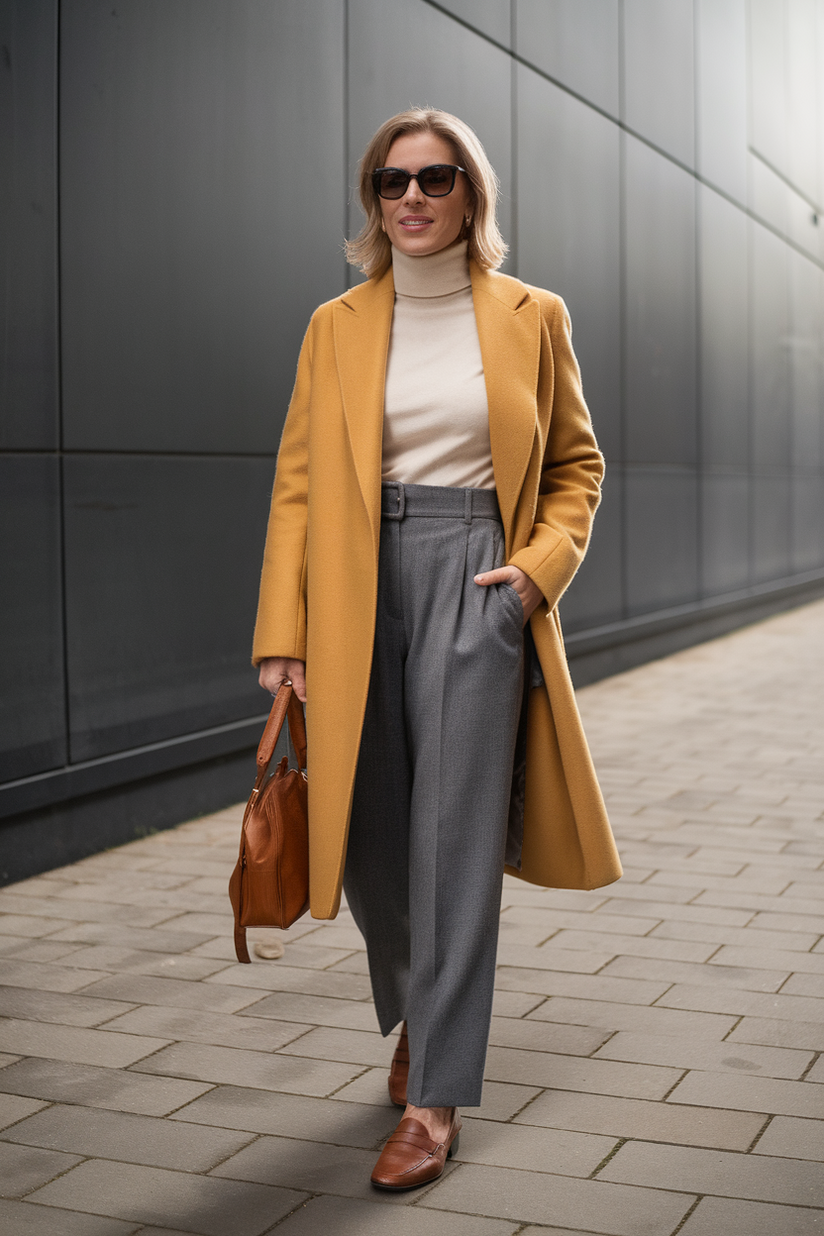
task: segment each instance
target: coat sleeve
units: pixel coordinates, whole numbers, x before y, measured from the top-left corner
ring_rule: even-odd
[[[548,396],[552,402],[533,527],[527,545],[512,556],[510,562],[525,571],[541,590],[551,612],[575,575],[588,546],[593,518],[600,500],[600,484],[604,471],[604,461],[597,445],[582,390],[580,371],[572,348],[570,318],[563,301],[553,296],[553,306],[544,322],[544,347],[549,347],[554,369],[554,379]]]
[[[278,656],[306,660],[306,554],[307,532],[309,408],[311,391],[313,326],[311,322],[300,352],[295,384],[280,443],[267,532],[253,645],[252,662],[256,665],[267,656]]]

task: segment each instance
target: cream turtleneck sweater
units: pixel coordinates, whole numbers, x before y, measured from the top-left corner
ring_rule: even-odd
[[[385,384],[382,477],[388,481],[457,487],[494,488],[485,380],[473,304],[465,240],[435,254],[412,257],[392,247],[395,300]]]

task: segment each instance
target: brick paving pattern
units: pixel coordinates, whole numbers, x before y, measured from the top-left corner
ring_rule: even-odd
[[[282,960],[234,963],[226,884],[235,857],[240,810],[227,810],[0,891],[0,1231],[15,1236],[263,1236],[578,1236],[810,1236],[824,1233],[824,704],[824,601],[586,688],[579,699],[626,867],[621,883],[595,893],[546,891],[506,879],[497,987],[483,1108],[467,1113],[460,1154],[434,1186],[396,1196],[372,1192],[368,1179],[378,1148],[398,1119],[385,1090],[392,1045],[376,1032],[361,936],[345,910],[333,925],[303,920],[287,933],[255,933],[286,940]]]

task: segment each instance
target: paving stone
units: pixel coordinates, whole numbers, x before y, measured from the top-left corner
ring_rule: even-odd
[[[104,977],[84,988],[84,994],[112,999],[119,999],[139,1004],[168,1005],[174,1007],[198,1008],[215,1012],[232,1013],[251,1004],[260,998],[260,992],[254,987],[227,986],[223,987],[208,983],[129,974]]]
[[[677,984],[662,997],[659,1003],[668,1007],[785,1020],[824,1020],[824,1000],[815,997],[789,996],[785,994],[760,994],[753,992]]]
[[[58,962],[66,959],[77,951],[77,945],[57,942],[50,939],[40,939],[36,940],[26,939],[3,949],[3,956],[25,962],[47,963]]]
[[[673,1102],[784,1115],[793,1115],[820,1119],[824,1118],[824,1089],[807,1082],[781,1081],[769,1078],[705,1072],[689,1072],[669,1097]]]
[[[60,928],[71,928],[71,921],[63,921],[22,914],[0,913],[0,935],[10,935],[19,937],[38,938],[58,932]]]
[[[824,980],[824,955],[786,949],[781,950],[768,948],[723,946],[713,958],[711,964],[717,964],[774,970],[788,970],[794,973],[805,973],[815,975]]]
[[[649,889],[674,888],[698,891],[707,890],[715,890],[719,892],[734,891],[739,894],[752,893],[774,896],[783,895],[791,885],[791,873],[784,871],[774,874],[747,875],[746,873],[734,876],[714,876],[687,871],[666,870],[654,873],[645,887]]]
[[[20,1198],[80,1162],[79,1156],[31,1147],[14,1145],[4,1142],[0,1159],[0,1196],[7,1198]]]
[[[617,1144],[615,1138],[520,1124],[501,1124],[464,1116],[460,1148],[456,1157],[458,1162],[490,1165],[587,1178]]]
[[[286,1186],[316,1193],[373,1200],[376,1194],[369,1180],[378,1154],[375,1149],[366,1150],[282,1137],[263,1136],[210,1173],[216,1177]],[[396,1194],[387,1193],[384,1202],[406,1205],[417,1198],[404,1192]],[[451,1162],[447,1167],[447,1173],[455,1168]]]
[[[728,907],[722,904],[717,906],[712,904],[677,904],[664,900],[645,902],[631,902],[613,899],[606,903],[604,909],[607,914],[618,916],[624,915],[674,921],[696,922],[741,927],[746,926],[752,917],[751,911]]]
[[[824,975],[793,973],[783,987],[782,992],[787,994],[813,997],[819,999],[824,999]]]
[[[718,924],[686,923],[675,921],[666,921],[657,925],[652,931],[650,938],[705,941],[713,944],[739,946],[757,949],[766,948],[784,949],[806,952],[812,949],[818,938],[817,932],[760,928],[753,923],[743,928],[722,927]]]
[[[327,973],[342,971],[348,974],[356,974],[368,977],[369,973],[368,959],[366,954],[361,952],[354,952],[347,957],[330,967]]]
[[[7,1093],[47,1100],[152,1115],[164,1115],[190,1102],[211,1088],[210,1084],[139,1074],[126,1071],[33,1058],[11,1064],[0,1074],[0,1088]]]
[[[733,889],[723,891],[709,890],[702,891],[695,900],[696,907],[724,907],[730,909],[742,908],[751,911],[768,911],[779,916],[785,912],[791,915],[816,915],[820,913],[821,905],[821,898],[804,900],[797,898],[783,900],[779,897],[773,897],[752,892],[738,892]]]
[[[322,1099],[229,1086],[221,1086],[174,1112],[172,1118],[176,1121],[213,1125],[219,1128],[230,1128],[265,1134],[284,1135],[298,1139],[371,1149],[377,1148],[398,1123],[399,1111],[385,1099],[383,1107],[341,1102],[336,1099]]]
[[[93,1027],[133,1008],[132,1003],[87,997],[83,995],[50,992],[14,987],[0,988],[0,1007],[5,1017],[15,1017],[30,1021],[52,1022],[59,1025]]]
[[[755,930],[773,930],[781,932],[808,932],[824,935],[824,916],[820,913],[808,915],[802,915],[795,913],[781,913],[759,912],[752,919],[750,927]]]
[[[65,992],[72,992],[88,986],[98,979],[106,978],[105,972],[86,971],[76,971],[52,964],[32,964],[3,957],[0,961],[0,985],[46,991]]]
[[[436,1208],[443,1211],[460,1211],[526,1222],[548,1223],[565,1226],[572,1226],[585,1215],[592,1230],[614,1236],[669,1236],[695,1199],[690,1196],[660,1189],[650,1190],[592,1180],[586,1181],[550,1174],[465,1164],[448,1178],[437,1184],[416,1208]]]
[[[663,1035],[689,1036],[721,1041],[736,1024],[737,1017],[664,1008],[659,1006],[627,1005],[618,1003],[560,997],[552,997],[528,1015],[528,1020],[559,1022],[586,1027],[597,1027],[609,1031],[635,1031]]]
[[[819,1057],[816,1063],[807,1074],[805,1080],[811,1082],[820,1083],[824,1082],[824,1057]]]
[[[494,1017],[520,1018],[525,1016],[542,1003],[545,998],[539,993],[527,993],[496,988],[493,995],[492,1013]]]
[[[233,933],[233,917],[230,907],[221,913],[209,914],[187,911],[171,916],[164,921],[163,930],[176,931],[199,934],[210,938],[223,937],[231,940]]]
[[[508,1121],[525,1107],[541,1091],[540,1087],[493,1081],[485,1078],[483,1088],[482,1101],[479,1107],[464,1107],[460,1110],[480,1119],[498,1121]],[[334,1093],[332,1098],[349,1102],[366,1103],[388,1108],[387,1068],[375,1068],[368,1071]],[[398,1109],[394,1109],[396,1123],[399,1115]]]
[[[248,1016],[204,1012],[200,1010],[144,1005],[106,1022],[106,1031],[156,1035],[166,1040],[196,1042],[270,1052],[274,1051],[308,1032],[306,1024],[282,1022]]]
[[[340,972],[316,971],[283,965],[271,966],[264,964],[238,965],[222,970],[208,981],[210,986],[238,986],[275,991],[295,992],[348,999],[369,998],[372,994],[368,977],[358,978]]]
[[[187,980],[197,980],[219,972],[226,965],[222,961],[186,954],[171,956],[153,950],[140,950],[133,948],[101,944],[84,947],[70,946],[73,950],[66,963],[72,967],[114,972],[122,972],[166,976]],[[52,940],[40,942],[47,944]]]
[[[608,954],[608,959],[617,955],[700,962],[705,962],[717,948],[717,944],[699,944],[691,941],[667,940],[653,936],[635,936],[625,934],[575,930],[562,930],[550,941],[553,948],[571,950],[602,950],[601,955]],[[551,946],[545,945],[539,952],[543,952]]]
[[[621,1003],[651,1004],[667,991],[669,983],[610,977],[547,972],[515,967],[500,967],[496,975],[496,986],[506,989],[545,995],[559,995],[598,1000],[613,1000]]]
[[[562,1229],[554,1226],[546,1227],[542,1225],[540,1227],[530,1226],[519,1229],[519,1236],[593,1236],[592,1233],[580,1228],[574,1230],[567,1228]]]
[[[824,1051],[824,1023],[802,1022],[764,1018],[744,1017],[727,1038],[727,1042],[734,1042],[803,1049],[811,1051]]]
[[[382,1066],[388,1070],[394,1052],[396,1040],[394,1035],[385,1038],[378,1032],[321,1027],[306,1032],[297,1040],[281,1049],[279,1055],[290,1055],[303,1056],[321,1060],[346,1062],[366,1066]]]
[[[527,926],[507,919],[506,914],[502,909],[499,924],[499,944],[519,945],[525,948],[536,948],[557,934],[560,928],[541,925]]]
[[[38,1190],[33,1199],[44,1204],[147,1223],[171,1223],[182,1230],[205,1236],[259,1236],[302,1201],[306,1195],[294,1191],[262,1185],[219,1180],[199,1175],[92,1159],[83,1163],[58,1179]]]
[[[76,1214],[69,1211],[23,1202],[0,1200],[0,1231],[12,1236],[131,1236],[139,1230],[135,1224],[115,1219]]]
[[[372,1002],[357,1001],[317,996],[302,993],[278,992],[260,999],[240,1012],[239,1017],[270,1018],[293,1023],[304,1023],[304,1027],[322,1025],[359,1030],[374,1030],[377,1024],[376,1014]]]
[[[3,1136],[10,1142],[68,1152],[86,1157],[95,1157],[194,1172],[205,1172],[242,1148],[252,1139],[253,1134],[192,1125],[174,1124],[167,1120],[154,1117],[57,1104],[36,1114],[4,1132]]]
[[[621,1183],[657,1187],[663,1179],[669,1187],[689,1192],[819,1207],[824,1206],[824,1176],[818,1164],[792,1159],[737,1154],[727,1151],[626,1142],[598,1174],[598,1179]]]
[[[193,1043],[177,1043],[138,1063],[134,1071],[233,1085],[243,1085],[261,1089],[316,1096],[326,1095],[348,1082],[360,1071],[360,1066],[242,1049],[233,1049]]]
[[[570,949],[555,947],[554,939],[540,948],[525,948],[521,945],[503,944],[499,945],[497,955],[498,966],[517,966],[556,971],[584,974],[594,974],[614,958],[619,950],[595,952],[578,948]]]
[[[731,1047],[728,1042],[718,1043],[686,1037],[648,1035],[619,1031],[593,1058],[619,1060],[721,1072],[731,1071],[799,1081],[815,1057],[809,1052],[752,1046],[737,1048]]]
[[[679,1236],[760,1236],[820,1236],[824,1229],[824,1213],[799,1206],[784,1206],[708,1197],[703,1199],[679,1232]]]
[[[24,1119],[45,1106],[43,1102],[21,1096],[0,1093],[0,1129],[5,1129]]]
[[[548,934],[565,928],[606,932],[614,931],[624,934],[645,935],[653,929],[653,924],[648,916],[633,918],[625,915],[611,916],[600,909],[595,912],[568,911],[555,909],[544,909],[539,906],[519,904],[503,909],[502,923],[506,922],[539,928]]]
[[[167,1040],[133,1035],[115,1035],[102,1030],[63,1026],[17,1019],[0,1020],[0,1048],[23,1055],[45,1057],[51,1059],[98,1065],[118,1069],[133,1063],[166,1045]]]
[[[444,1217],[442,1212],[423,1209],[421,1205],[394,1206],[389,1211],[383,1194],[370,1201],[333,1197],[317,1197],[296,1209],[277,1230],[277,1236],[325,1236],[332,1233],[336,1236],[386,1236],[390,1231],[392,1236],[444,1236]],[[520,1229],[515,1223],[470,1215],[450,1214],[447,1225],[450,1236],[513,1236]]]
[[[604,968],[603,977],[617,977],[629,979],[663,980],[668,977],[670,983],[689,983],[697,985],[716,985],[723,988],[734,987],[764,992],[776,992],[787,980],[790,972],[766,969],[760,970],[709,964],[704,965],[673,961],[666,962],[630,957],[620,957]]]
[[[327,969],[357,955],[340,948],[325,949],[318,946],[311,948],[298,937],[289,940],[287,932],[272,931],[267,933],[262,927],[248,931],[246,937],[250,951],[254,955],[253,944],[259,941],[269,942],[277,940],[285,949],[284,960],[278,960],[277,965],[296,965],[313,969]],[[238,963],[233,936],[217,936],[191,951],[192,957],[212,957],[234,965]],[[262,964],[256,957],[254,965]]]
[[[485,1074],[490,1079],[558,1089],[643,1098],[661,1098],[674,1086],[681,1076],[681,1070],[650,1065],[618,1063],[592,1058],[584,1059],[534,1051],[491,1047],[488,1051]]]
[[[617,1138],[626,1138],[746,1151],[767,1121],[765,1116],[736,1111],[688,1107],[669,1102],[656,1102],[551,1090],[538,1096],[515,1117],[516,1123],[601,1134]]]
[[[809,1159],[821,1164],[824,1160],[824,1121],[775,1116],[754,1148],[753,1153],[801,1159]]]
[[[16,884],[0,892],[0,912],[37,915],[56,920],[63,926],[66,920],[108,922],[139,927],[154,927],[180,912],[168,907],[132,906],[99,902],[69,902],[55,898],[51,899],[45,896],[27,898],[16,894]]]
[[[0,955],[4,956],[11,953],[18,947],[30,941],[28,937],[4,935],[0,937]]]
[[[499,1047],[514,1047],[553,1053],[588,1056],[604,1043],[609,1034],[608,1030],[590,1028],[583,1024],[567,1025],[555,1025],[550,1020],[492,1017],[489,1045]]]

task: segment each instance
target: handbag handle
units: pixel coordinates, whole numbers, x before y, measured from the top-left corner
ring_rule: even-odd
[[[303,710],[291,684],[282,684],[276,695],[258,747],[256,760],[258,771],[258,783],[262,782],[272,758],[284,721],[288,717],[289,732],[295,751],[299,770],[303,771],[306,767],[307,741]]]

